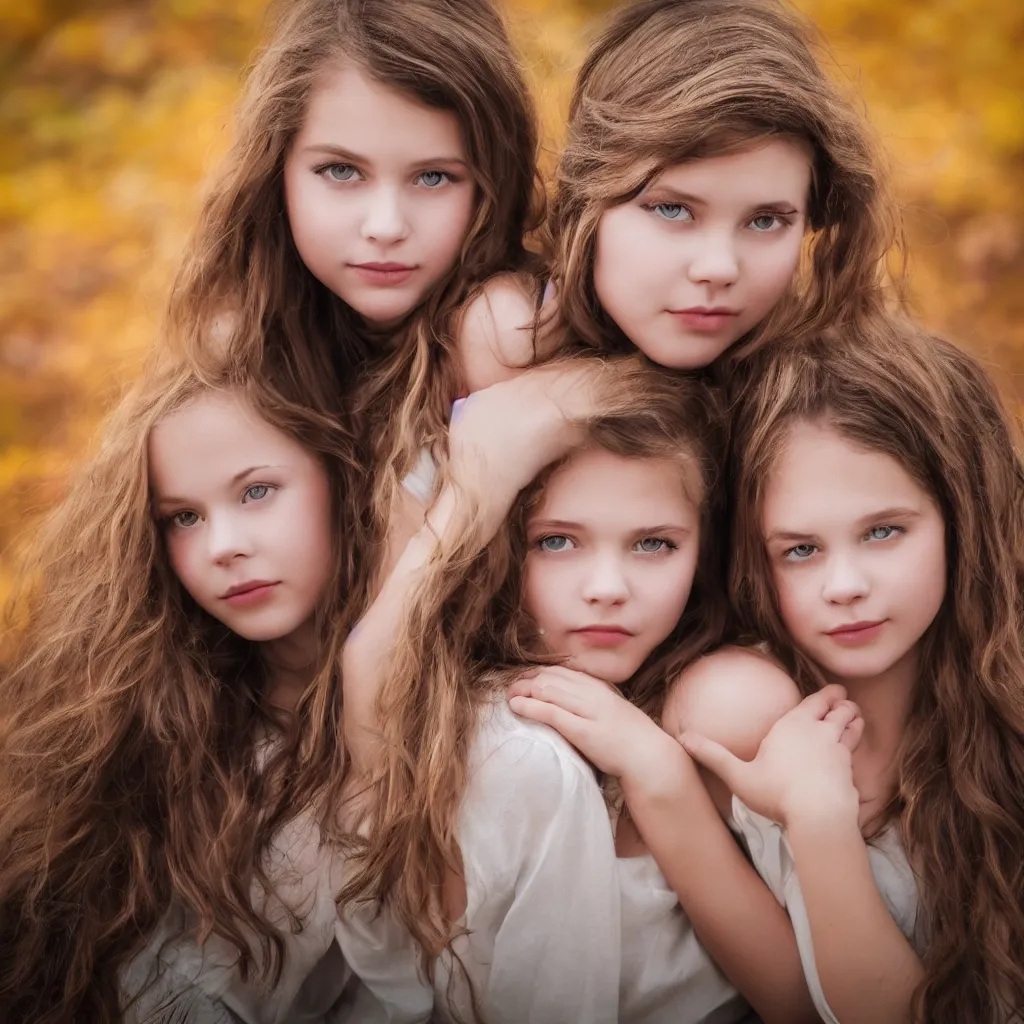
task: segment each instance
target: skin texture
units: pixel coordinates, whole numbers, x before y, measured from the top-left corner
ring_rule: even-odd
[[[768,315],[789,287],[798,262],[806,226],[811,170],[810,156],[801,144],[775,139],[754,148],[673,166],[660,173],[637,197],[605,211],[598,226],[594,282],[601,305],[642,353],[663,366],[684,369],[706,366]],[[699,307],[729,310],[731,314],[695,322],[679,313]]]
[[[305,122],[286,158],[284,175],[286,203],[292,234],[300,256],[315,277],[370,322],[386,325],[398,321],[414,309],[455,264],[475,210],[476,188],[456,114],[432,108],[370,78],[358,66],[346,65],[326,75],[312,96]],[[397,264],[412,269],[392,277],[358,269],[358,264]]]
[[[527,527],[530,548],[525,571],[525,605],[543,632],[544,644],[554,653],[570,656],[571,666],[616,684],[627,681],[678,622],[690,593],[698,555],[699,510],[686,494],[679,465],[666,460],[624,458],[600,449],[584,449],[553,474]],[[618,636],[580,630],[610,625],[629,632]]]
[[[242,637],[282,647],[298,646],[311,658],[313,614],[329,576],[331,560],[331,507],[327,477],[320,463],[293,440],[259,418],[239,396],[231,393],[208,393],[199,396],[158,423],[150,436],[149,454],[154,510],[162,525],[172,568],[190,595],[204,609]],[[228,601],[224,596],[230,587],[254,581],[266,581],[276,584],[250,602]]]
[[[859,449],[827,427],[802,422],[793,428],[766,490],[764,525],[781,613],[794,642],[825,671],[830,680],[848,685],[908,666],[913,674],[918,642],[939,611],[946,589],[945,527],[935,502],[890,455]],[[832,633],[847,624],[879,622],[883,625],[856,633]]]

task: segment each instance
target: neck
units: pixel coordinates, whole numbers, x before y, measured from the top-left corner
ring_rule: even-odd
[[[300,698],[313,679],[316,657],[316,631],[312,616],[289,635],[261,644],[261,650],[268,672],[268,685],[267,702],[274,707],[289,712],[293,712]]]
[[[899,661],[879,675],[859,678],[829,676],[829,682],[841,683],[846,688],[848,698],[859,706],[864,719],[865,727],[861,745],[867,751],[894,754],[899,745],[912,704],[919,671],[919,646],[915,646]]]

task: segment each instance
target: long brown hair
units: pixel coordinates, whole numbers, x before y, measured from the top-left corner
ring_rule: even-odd
[[[329,825],[344,769],[341,749],[341,689],[336,666],[351,612],[342,599],[355,568],[343,548],[336,551],[332,584],[317,615],[321,645],[314,679],[291,717],[274,716],[263,699],[267,677],[257,646],[232,633],[195,604],[171,571],[149,498],[146,445],[151,425],[207,387],[188,370],[144,379],[112,416],[95,457],[79,471],[38,535],[25,564],[19,611],[24,624],[0,686],[0,1019],[48,1024],[86,1020],[100,1024],[120,1020],[119,970],[137,953],[174,902],[193,914],[201,939],[214,930],[239,950],[242,978],[257,965],[275,977],[281,966],[282,939],[251,906],[252,882],[272,891],[260,863],[275,831],[301,809],[313,807]],[[244,393],[261,415],[323,459],[335,505],[340,507],[352,445],[333,420],[286,401],[252,380]],[[284,738],[261,772],[254,768],[256,749],[271,726]]]
[[[412,603],[381,694],[379,718],[385,753],[379,790],[371,812],[370,846],[343,898],[369,900],[389,906],[411,931],[428,960],[450,941],[453,922],[446,918],[437,898],[447,869],[459,870],[457,812],[467,781],[467,759],[479,707],[505,681],[527,666],[556,660],[542,653],[535,626],[522,604],[523,569],[526,555],[526,521],[543,490],[546,472],[520,497],[503,532],[482,550],[471,530],[431,566]],[[622,368],[630,383],[618,412],[590,424],[589,443],[631,458],[671,458],[699,480],[702,509],[699,563],[691,596],[678,625],[623,690],[653,717],[659,717],[668,682],[690,658],[722,638],[726,606],[716,528],[720,515],[716,484],[722,456],[722,418],[715,393],[696,380],[649,369],[635,373]]]
[[[1019,431],[1002,405],[993,382],[974,358],[947,342],[900,322],[881,319],[802,342],[787,341],[755,356],[758,368],[735,416],[735,535],[730,583],[735,606],[749,636],[767,640],[806,694],[821,683],[820,673],[788,638],[776,599],[761,527],[766,482],[794,421],[822,421],[858,446],[890,455],[934,498],[946,523],[948,582],[944,603],[922,642],[920,678],[899,754],[898,787],[893,804],[911,860],[919,874],[920,903],[928,942],[924,984],[915,996],[915,1020],[931,1024],[1007,1020],[1024,1006],[1024,883],[1020,852],[1024,847],[1024,473]]]
[[[747,352],[769,336],[817,328],[881,306],[885,253],[902,242],[900,223],[877,148],[859,114],[821,69],[824,53],[812,25],[778,0],[639,0],[617,9],[588,53],[574,86],[566,143],[558,168],[549,228],[554,251],[552,277],[558,289],[561,317],[585,345],[611,351],[629,351],[634,346],[601,307],[593,284],[597,226],[605,209],[632,200],[658,173],[675,164],[735,152],[773,137],[807,144],[813,156],[809,219],[812,232],[809,251],[789,297],[757,329],[730,350],[729,359]]]
[[[238,112],[235,140],[212,186],[173,288],[166,325],[169,343],[201,366],[224,359],[266,379],[285,397],[328,415],[354,417],[356,435],[364,439],[364,471],[352,478],[348,499],[351,535],[366,559],[378,542],[401,476],[419,444],[442,444],[448,409],[461,388],[449,341],[452,319],[460,306],[494,273],[522,268],[529,260],[522,238],[542,220],[543,192],[537,172],[538,126],[524,75],[494,0],[276,0],[271,9],[269,40],[252,65]],[[292,239],[284,199],[283,168],[289,149],[303,122],[310,96],[328,71],[349,60],[377,81],[436,109],[453,111],[460,123],[478,195],[477,209],[456,263],[405,322],[383,336],[315,278],[303,264]]]

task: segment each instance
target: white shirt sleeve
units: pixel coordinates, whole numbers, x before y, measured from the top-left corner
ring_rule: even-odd
[[[499,744],[475,765],[462,808],[460,840],[467,881],[467,940],[454,944],[473,979],[482,1016],[491,1024],[562,1024],[572,1021],[612,1024],[618,1020],[621,955],[620,895],[614,843],[605,801],[591,769],[567,743],[546,727],[511,719],[511,712],[501,710],[495,716],[506,721]]]

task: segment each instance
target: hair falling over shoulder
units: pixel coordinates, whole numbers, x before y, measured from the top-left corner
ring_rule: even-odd
[[[629,341],[601,308],[593,284],[597,226],[605,209],[632,199],[663,169],[687,161],[735,152],[775,137],[804,143],[812,153],[812,185],[809,210],[810,238],[792,293],[761,326],[726,355],[727,360],[742,356],[770,337],[812,330],[882,308],[889,271],[885,258],[890,251],[902,252],[902,226],[879,150],[858,110],[824,71],[827,54],[812,24],[780,0],[636,0],[618,7],[592,46],[578,75],[571,103],[567,137],[557,172],[549,229],[561,312],[573,334],[589,347],[615,351],[630,350]],[[891,281],[901,299],[898,278]]]
[[[734,419],[734,518],[731,592],[748,639],[767,640],[807,694],[820,684],[815,668],[789,641],[780,615],[760,526],[766,481],[794,420],[822,421],[859,446],[891,456],[934,498],[946,523],[948,580],[945,602],[922,642],[921,677],[899,755],[898,788],[893,806],[918,883],[927,947],[924,983],[915,996],[914,1020],[931,1024],[1010,1021],[1024,1010],[1024,622],[1024,469],[1019,424],[1007,413],[994,384],[977,360],[953,345],[902,321],[879,318],[801,341],[785,340],[755,355]]]
[[[347,498],[352,534],[364,554],[377,548],[401,479],[422,444],[443,445],[448,411],[461,386],[450,352],[449,328],[457,309],[493,274],[521,269],[530,261],[522,240],[542,219],[544,195],[536,167],[539,131],[524,75],[495,0],[275,0],[267,43],[251,65],[237,115],[234,142],[213,183],[173,288],[165,329],[172,345],[198,365],[219,367],[225,359],[266,380],[288,399],[327,415],[354,417],[365,471]],[[387,331],[372,328],[309,272],[298,255],[289,226],[282,179],[285,159],[305,119],[309,99],[325,72],[349,60],[375,79],[432,108],[453,111],[459,119],[478,195],[477,210],[455,266],[405,322]]]
[[[559,660],[541,650],[535,626],[523,608],[523,571],[526,554],[526,520],[554,466],[521,495],[500,535],[485,545],[471,524],[431,566],[412,599],[378,704],[385,761],[373,788],[368,849],[357,860],[357,870],[342,898],[388,906],[410,930],[421,948],[427,968],[452,939],[454,926],[438,901],[447,869],[461,875],[457,825],[460,802],[468,782],[467,763],[481,705],[526,667]],[[692,599],[677,629],[650,657],[626,692],[652,715],[659,715],[669,680],[685,661],[721,641],[727,609],[715,526],[720,516],[717,481],[724,450],[723,416],[717,394],[702,382],[635,364],[619,367],[617,410],[590,423],[588,442],[630,458],[670,458],[680,465],[680,476],[698,480],[702,505],[701,550]],[[464,522],[474,524],[473,509],[464,509]]]
[[[316,678],[290,720],[272,717],[262,700],[264,674],[257,650],[199,609],[171,573],[149,500],[147,456],[148,431],[157,420],[210,385],[186,371],[156,375],[135,387],[107,424],[97,454],[72,480],[65,497],[45,522],[26,561],[15,610],[21,624],[10,659],[0,672],[0,1019],[46,1024],[119,1022],[124,1000],[118,976],[174,903],[188,911],[202,936],[214,930],[239,949],[241,973],[279,970],[282,941],[252,907],[251,883],[271,888],[260,862],[274,832],[300,808],[315,807],[329,824],[344,767],[339,747],[341,690],[336,668],[348,615],[342,599],[354,567],[338,552],[333,586],[321,617],[322,653]],[[262,416],[324,458],[335,501],[341,494],[352,445],[332,420],[293,405],[253,381],[245,393]],[[279,729],[284,739],[259,771],[255,755],[270,729]]]

